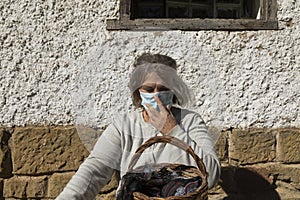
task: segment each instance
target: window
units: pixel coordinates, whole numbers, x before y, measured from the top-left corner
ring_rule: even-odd
[[[247,30],[270,29],[278,29],[276,0],[120,0],[120,19],[115,20],[111,19],[107,20],[107,30],[128,30],[141,29],[145,30],[153,29],[170,30],[174,29],[181,30]]]
[[[144,18],[203,18],[220,18],[229,19],[252,18],[256,18],[258,13],[259,7],[259,0],[133,0],[132,2],[131,19]]]

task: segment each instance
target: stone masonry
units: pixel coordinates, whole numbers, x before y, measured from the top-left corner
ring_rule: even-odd
[[[209,191],[209,199],[222,199],[226,198],[233,199],[274,199],[300,199],[300,159],[296,149],[300,149],[300,129],[292,128],[284,129],[251,129],[243,130],[235,129],[223,131],[216,145],[217,152],[222,163],[222,173],[220,181],[216,187]],[[1,147],[0,154],[1,168],[0,177],[0,191],[1,199],[53,199],[59,194],[80,165],[89,154],[81,142],[79,138],[75,127],[70,126],[48,127],[44,126],[36,127],[29,127],[0,128]],[[99,193],[96,199],[114,199],[117,182],[117,174],[115,174],[110,182]]]

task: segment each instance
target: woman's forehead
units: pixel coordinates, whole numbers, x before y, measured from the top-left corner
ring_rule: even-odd
[[[156,84],[165,85],[163,79],[155,73],[154,72],[149,74],[145,77],[144,83],[143,81],[143,85],[148,84]]]

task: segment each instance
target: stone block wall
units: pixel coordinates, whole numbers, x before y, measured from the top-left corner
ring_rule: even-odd
[[[223,131],[216,145],[217,152],[222,163],[222,174],[219,184],[213,189],[209,191],[209,199],[300,199],[300,159],[298,151],[300,148],[300,128],[283,128],[281,129],[247,129],[243,130],[237,129],[227,130]],[[0,128],[0,160],[1,164],[0,173],[0,199],[54,199],[61,191],[89,153],[82,144],[77,134],[76,128],[72,126],[40,127],[32,126],[30,127]],[[114,175],[109,184],[98,194],[97,199],[114,199],[117,181]]]

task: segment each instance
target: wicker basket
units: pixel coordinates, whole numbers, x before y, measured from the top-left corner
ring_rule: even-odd
[[[139,158],[145,149],[156,143],[168,143],[174,145],[190,154],[196,162],[198,168],[190,168],[188,173],[190,177],[194,177],[199,176],[202,178],[202,184],[197,188],[195,192],[189,193],[183,196],[171,196],[163,198],[161,197],[150,197],[140,192],[134,192],[133,194],[134,200],[208,200],[208,194],[207,173],[205,167],[201,159],[195,154],[193,150],[189,145],[182,141],[174,137],[168,136],[157,136],[149,139],[141,146],[137,149],[131,160],[128,168],[128,172],[132,172],[137,170],[133,170],[133,168]],[[174,164],[168,163],[167,167],[171,168],[179,166],[181,164]],[[155,168],[159,168],[159,166],[156,163]],[[166,166],[166,164],[161,164],[161,167]]]

